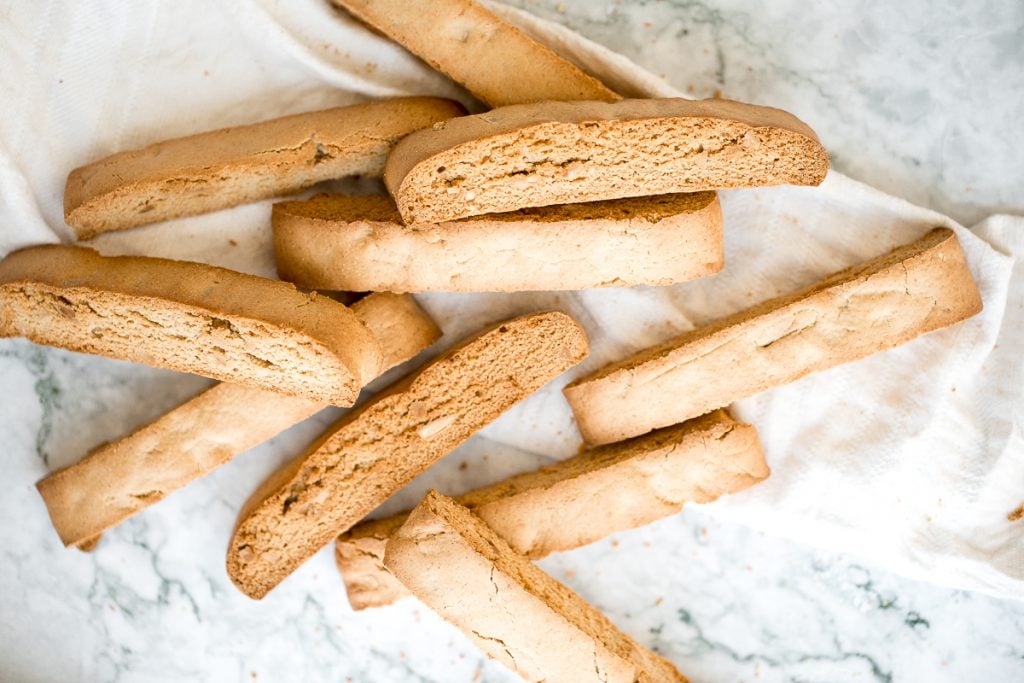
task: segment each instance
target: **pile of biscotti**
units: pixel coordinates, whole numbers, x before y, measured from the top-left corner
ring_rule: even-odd
[[[470,116],[455,102],[429,97],[384,100],[210,132],[123,152],[71,171],[65,191],[66,220],[80,238],[296,192],[320,181],[353,175],[382,176],[390,195],[323,195],[274,205],[271,217],[280,282],[201,264],[144,257],[106,257],[82,246],[38,246],[15,252],[0,263],[0,334],[209,377],[221,383],[37,484],[64,544],[92,550],[105,531],[327,406],[353,406],[365,384],[430,347],[442,333],[409,293],[432,291],[520,291],[681,283],[723,268],[722,215],[715,189],[785,184],[817,185],[825,177],[829,158],[810,128],[787,112],[730,101],[627,100],[471,1],[334,0],[463,85],[493,110]],[[963,320],[982,309],[979,295],[954,232],[940,228],[907,245],[812,285],[701,327],[573,381],[563,390],[589,448],[573,458],[451,498],[432,491],[412,512],[366,522],[368,513],[509,408],[581,361],[589,350],[582,326],[562,312],[543,311],[501,322],[461,342],[345,415],[252,494],[227,545],[227,573],[243,593],[260,599],[332,540],[353,608],[380,606],[411,593],[467,634],[482,650],[531,681],[685,681],[672,665],[617,630],[605,617],[530,561],[677,513],[687,501],[703,502],[756,485],[770,473],[754,427],[733,420],[723,408],[738,399],[886,349]],[[316,290],[372,292],[348,306]]]

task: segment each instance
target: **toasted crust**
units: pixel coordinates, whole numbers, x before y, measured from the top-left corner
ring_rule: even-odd
[[[203,264],[146,257],[103,257],[93,250],[80,247],[49,245],[20,250],[0,262],[0,336],[23,336],[38,343],[192,373],[251,387],[292,395],[341,406],[352,405],[362,385],[377,375],[383,362],[379,343],[349,308],[327,298],[299,292],[293,285]]]
[[[59,536],[66,546],[96,545],[100,534],[259,444],[326,407],[319,402],[221,382],[119,440],[99,447],[79,462],[50,474],[37,484]],[[437,327],[410,297],[374,293],[354,304],[352,310],[382,344],[385,370],[404,362],[430,345],[441,335]]]
[[[413,594],[470,638],[481,650],[527,680],[554,683],[681,683],[687,681],[670,662],[646,649],[620,631],[597,610],[509,546],[494,530],[454,500],[431,491],[387,543],[384,564]]]
[[[339,290],[413,292],[432,291],[524,291],[578,289],[609,286],[666,285],[695,279],[718,272],[723,265],[722,210],[714,193],[666,195],[532,209],[437,224],[404,225],[390,197],[377,196],[320,195],[307,201],[276,203],[273,212],[275,254],[279,276],[304,287]]]
[[[406,48],[437,70],[447,75],[492,107],[548,100],[597,100],[614,101],[619,97],[596,79],[471,0],[331,0],[336,4]]]
[[[501,323],[448,351],[419,372],[344,417],[321,436],[305,453],[269,478],[244,507],[228,551],[227,572],[238,587],[250,597],[261,598],[313,554],[348,529],[412,479],[516,403],[582,359],[588,351],[583,329],[565,313],[550,312],[528,315]]]
[[[903,344],[920,335],[958,323],[982,311],[982,301],[955,233],[945,228],[931,231],[921,239],[863,264],[837,273],[816,284],[697,329],[576,381],[564,389],[584,438],[595,445],[620,440],[684,420],[781,384]]]
[[[406,223],[437,222],[522,208],[668,193],[783,184],[817,185],[824,179],[830,162],[813,131],[799,119],[781,110],[725,100],[650,99],[615,102],[549,102],[505,107],[481,114],[456,118],[413,133],[396,145],[385,166],[384,179]]]
[[[321,181],[352,175],[381,175],[386,155],[398,138],[441,120],[465,113],[459,104],[442,98],[412,97],[316,111],[164,141],[136,150],[121,152],[73,170],[67,180],[64,199],[65,220],[82,240],[104,232],[124,229],[172,218],[202,213],[293,192]]]
[[[593,449],[578,456],[454,497],[483,520],[515,550],[533,559],[591,543],[612,533],[638,527],[680,511],[686,502],[708,503],[722,495],[741,491],[765,479],[770,474],[755,427],[735,421],[722,409],[708,415],[630,440]],[[344,580],[350,604],[355,610],[386,605],[408,595],[403,585],[386,571],[383,563],[386,540],[407,520],[407,512],[376,520],[363,522],[336,540],[336,560]]]

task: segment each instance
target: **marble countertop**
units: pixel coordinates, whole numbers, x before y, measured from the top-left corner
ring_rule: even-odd
[[[350,611],[329,550],[316,555],[299,580],[290,580],[257,604],[234,591],[223,570],[224,535],[249,492],[248,485],[317,433],[329,416],[296,427],[112,531],[93,555],[63,549],[33,486],[40,474],[82,457],[81,446],[116,437],[198,391],[206,380],[5,340],[0,342],[0,464],[9,485],[0,509],[0,681],[511,681],[519,679],[481,656],[460,634],[413,600],[359,614]],[[716,93],[797,111],[820,133],[839,171],[969,224],[994,212],[1024,213],[1024,157],[1019,150],[1024,94],[1024,7],[1019,2],[921,3],[848,2],[827,6],[786,0],[767,4],[750,0],[638,2],[516,0],[511,3],[555,20],[633,59],[698,97]],[[1024,681],[1024,604],[912,582],[846,555],[827,553],[714,520],[696,508],[680,515],[541,562],[544,568],[594,603],[627,632],[668,656],[695,681]],[[668,564],[644,562],[654,537],[675,537]]]

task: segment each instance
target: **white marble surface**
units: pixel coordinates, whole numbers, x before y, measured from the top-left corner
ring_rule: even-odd
[[[515,677],[483,659],[460,635],[413,601],[366,613],[351,613],[329,553],[322,553],[260,604],[238,595],[223,572],[223,547],[239,506],[259,479],[311,438],[330,416],[320,416],[246,455],[108,534],[99,552],[88,555],[61,548],[32,484],[48,471],[81,458],[87,448],[123,433],[198,390],[205,380],[5,340],[0,343],[0,466],[9,487],[0,502],[0,679],[4,681],[299,681],[512,681]],[[1024,105],[1024,10],[1019,3],[867,3],[844,3],[831,8],[794,2],[545,2],[515,3],[567,24],[700,95],[713,92],[797,110],[820,132],[840,170],[902,197],[939,209],[968,224],[998,209],[1024,213],[1019,113]],[[623,629],[669,656],[696,681],[1024,681],[1024,604],[910,582],[847,556],[821,552],[716,521],[695,509],[661,523],[544,560],[541,565],[600,607]],[[497,452],[478,441],[450,459],[434,476],[457,488],[466,479],[537,464],[535,455]],[[644,561],[658,539],[658,563]]]

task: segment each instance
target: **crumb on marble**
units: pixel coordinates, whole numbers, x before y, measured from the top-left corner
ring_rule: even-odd
[[[1017,508],[1010,512],[1007,516],[1008,521],[1014,522],[1019,520],[1024,519],[1024,503],[1021,503]]]

